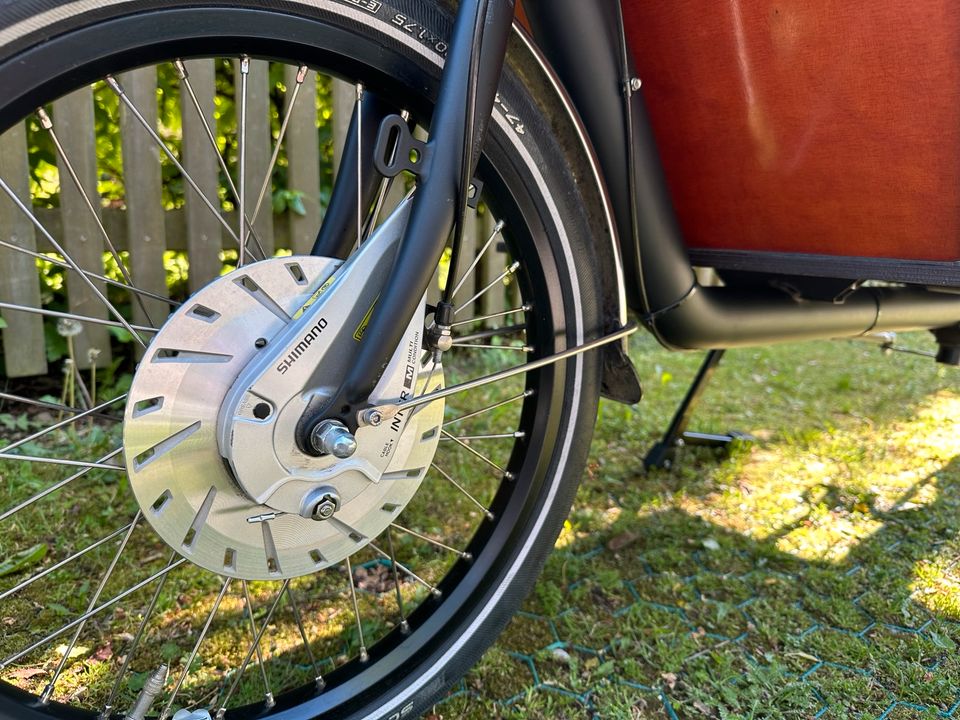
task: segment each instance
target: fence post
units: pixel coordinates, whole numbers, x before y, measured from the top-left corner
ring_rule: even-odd
[[[159,151],[156,145],[125,106],[121,106],[120,120],[126,211],[127,237],[132,278],[135,286],[165,296],[167,292],[164,256],[166,245],[162,196],[162,180]],[[156,68],[152,66],[123,74],[120,79],[129,98],[151,127],[156,127],[158,117]],[[169,306],[162,301],[131,297],[135,323],[160,326],[169,312]]]
[[[8,325],[2,331],[6,377],[22,377],[47,373],[43,321],[40,316],[21,312],[3,311],[3,317]],[[0,248],[0,301],[37,308],[41,307],[40,288],[35,260],[27,255],[5,248]],[[0,136],[0,174],[24,203],[30,205],[29,178],[25,125],[21,122]],[[0,194],[0,228],[6,241],[32,251],[36,250],[35,228],[24,213],[12,203],[5,194]]]
[[[68,95],[55,102],[53,108],[54,127],[65,151],[96,211],[100,212],[100,198],[97,185],[97,169],[93,98],[92,89],[87,86]],[[104,272],[103,254],[104,250],[103,237],[83,198],[60,159],[59,164],[61,211],[64,249],[80,267],[100,274]],[[72,313],[105,319],[109,316],[107,308],[86,283],[74,270],[67,273],[68,306]],[[111,362],[110,337],[106,328],[98,325],[84,324],[84,331],[73,340],[78,367],[88,367],[88,349],[95,348],[101,351],[97,365],[104,366]],[[99,290],[106,295],[104,283],[95,283]]]
[[[287,213],[290,231],[290,245],[294,254],[307,254],[311,250],[320,226],[320,165],[319,138],[317,126],[317,74],[309,70],[301,87],[296,105],[290,109],[288,101],[286,111],[291,113],[285,142],[288,161],[288,188],[303,193],[302,200],[306,214],[302,216],[291,211]],[[284,81],[289,97],[296,82],[298,67],[286,66]]]
[[[219,275],[221,267],[222,228],[217,219],[192,188],[186,185],[186,244],[189,261],[189,292],[196,292]],[[188,94],[185,83],[181,83],[182,145],[184,167],[216,209],[220,207],[218,191],[220,170],[216,155],[219,150],[214,148],[210,142],[202,121]],[[215,73],[214,60],[185,60],[190,83],[196,95],[204,118],[216,134],[215,103]]]
[[[269,171],[269,163],[272,151],[272,138],[269,75],[269,62],[251,59],[247,78],[246,139],[245,171],[247,215],[252,221],[255,206],[265,177]],[[272,197],[272,186],[268,183],[266,195],[253,225],[267,258],[272,257],[275,248],[274,237]],[[240,109],[239,104],[241,76],[239,71],[240,61],[236,61],[237,118],[240,123]],[[258,253],[255,243],[251,237],[249,248]],[[236,218],[239,226],[240,218],[239,212]]]

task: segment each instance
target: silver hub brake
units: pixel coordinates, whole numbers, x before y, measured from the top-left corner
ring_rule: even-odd
[[[357,432],[353,452],[347,454],[348,438],[325,431],[336,452],[314,457],[301,452],[294,441],[295,426],[311,397],[332,394],[347,371],[391,263],[400,229],[395,225],[372,237],[349,262],[313,257],[277,258],[249,265],[211,283],[180,307],[153,340],[137,370],[125,413],[124,449],[132,487],[147,520],[169,545],[198,565],[222,575],[253,579],[293,578],[337,563],[377,538],[416,494],[437,449],[443,413],[443,401]],[[373,404],[421,393],[429,380],[431,391],[443,385],[442,367],[430,372],[421,365],[424,298],[370,399]]]

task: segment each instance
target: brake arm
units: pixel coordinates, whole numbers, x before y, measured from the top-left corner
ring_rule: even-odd
[[[464,147],[468,115],[469,75],[474,52],[473,41],[476,20],[486,5],[482,42],[477,51],[474,144],[470,177],[479,157],[492,111],[505,56],[507,40],[514,16],[514,0],[463,0],[459,6],[450,49],[442,76],[438,99],[431,123],[427,159],[421,166],[419,186],[414,198],[409,222],[403,235],[392,270],[375,308],[354,362],[345,379],[335,393],[326,399],[315,397],[297,424],[296,441],[302,451],[312,455],[318,454],[309,439],[313,428],[324,419],[337,419],[355,433],[357,426],[357,412],[368,404],[367,400],[399,342],[433,275],[453,226],[461,182],[463,153],[450,150]]]

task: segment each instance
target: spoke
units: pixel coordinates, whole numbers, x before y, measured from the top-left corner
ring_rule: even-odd
[[[445,436],[441,437],[441,441],[451,441],[466,442],[478,440],[511,439],[522,439],[527,435],[522,431],[515,431],[517,432],[507,433],[478,435],[462,436]]]
[[[488,520],[495,520],[494,514],[446,472],[433,462],[430,466],[437,471],[441,476],[449,482],[473,503],[479,509],[485,514]]]
[[[165,705],[159,715],[160,720],[164,720],[168,715],[179,691],[201,646],[218,611],[221,603],[231,583],[232,578],[226,577],[224,581],[210,613],[208,615],[198,638],[180,675],[179,675],[170,697]]]
[[[144,289],[137,288],[90,271],[81,269],[80,272],[92,280],[96,280],[138,295],[165,303],[178,308],[182,303]],[[67,269],[76,270],[74,266],[60,259],[26,249],[4,240],[0,240],[0,246]]]
[[[360,662],[366,662],[369,658],[365,644],[360,617],[354,577],[349,555],[345,559],[348,581],[353,606],[360,647]]]
[[[526,331],[527,327],[526,324],[516,324],[508,326],[488,329],[465,335],[454,336],[455,343],[463,344],[480,340],[488,339],[493,337],[510,335]]]
[[[500,473],[505,480],[510,480],[514,479],[514,475],[468,445],[456,437],[442,429],[442,437],[452,441],[462,448],[466,450],[486,464]]]
[[[262,636],[269,624],[279,603],[290,583],[289,579],[283,581],[282,587],[273,601],[253,642],[250,647],[244,660],[234,677],[233,681],[216,714],[217,720],[222,720],[226,713],[226,708],[229,701],[238,686],[243,674],[253,655],[256,647],[259,647]],[[162,714],[160,719],[163,720]]]
[[[459,422],[472,418],[526,398],[534,394],[534,390],[528,390],[519,395],[461,416],[450,420],[443,423],[444,427],[448,427]]]
[[[106,408],[124,399],[128,396],[123,394],[88,410],[83,411],[71,418],[65,419],[50,426],[29,436],[4,447],[3,451],[8,452],[44,436],[53,431],[76,422],[88,416],[93,415]]]
[[[294,108],[303,83],[306,77],[308,69],[306,65],[301,65],[298,70],[296,81],[273,151],[252,216],[252,223],[256,223],[261,207],[271,183],[272,177]]]
[[[94,221],[103,237],[112,256],[128,285],[135,286],[132,276],[123,261],[105,228],[99,214],[94,207],[80,179],[68,157],[54,129],[52,120],[42,107],[37,110],[37,114],[41,127],[47,131],[54,145],[76,188],[79,192]],[[155,324],[148,312],[142,298],[135,296],[137,301],[147,320],[151,325]]]
[[[71,407],[57,403],[40,400],[36,400],[3,392],[0,392],[0,400],[2,400],[34,406],[66,413],[77,414],[89,412],[85,410]],[[122,418],[110,415],[102,414],[96,414],[96,417],[115,422],[122,422]]]
[[[102,576],[98,585],[87,607],[87,614],[95,608],[106,585],[110,579],[132,535],[143,516],[141,511],[138,510],[107,569]],[[48,703],[54,692],[56,683],[62,673],[85,626],[87,620],[83,620],[77,627],[52,677],[40,696],[40,702],[44,704]]]
[[[67,565],[71,562],[98,548],[119,536],[129,531],[131,527],[132,523],[113,532],[88,546],[25,580],[0,594],[0,600],[3,600],[10,596],[15,594],[51,573],[56,571]]]
[[[391,567],[395,588],[396,598],[398,606],[398,613],[400,617],[400,629],[403,634],[409,633],[409,625],[405,614],[402,594],[400,586],[400,580],[398,571],[394,544],[392,538],[392,533],[389,526],[386,531],[390,555]]]
[[[535,350],[530,346],[522,346],[502,345],[490,344],[470,343],[454,342],[451,347],[491,350],[504,350],[522,352],[528,354]]]
[[[534,309],[532,304],[525,304],[522,307],[482,316],[455,322],[451,324],[451,328],[478,323],[511,315],[521,313],[530,312]]]
[[[125,471],[125,467],[119,465],[109,464],[101,462],[89,462],[83,461],[13,454],[4,453],[0,452],[0,460],[25,461],[85,468],[89,469],[101,469],[119,471]]]
[[[140,113],[126,95],[121,85],[111,76],[107,76],[105,80],[121,101],[130,111],[154,142],[181,174],[183,178],[191,187],[202,201],[214,215],[235,242],[240,246],[240,239],[223,217],[220,212],[205,195],[174,154]]]
[[[357,124],[357,154],[356,158],[357,168],[357,237],[355,251],[360,247],[363,236],[362,222],[363,216],[362,200],[363,196],[362,185],[363,176],[362,157],[362,103],[364,92],[364,86],[361,84],[356,84],[356,101],[354,113]]]
[[[154,581],[164,576],[181,565],[188,561],[184,558],[180,558],[174,564],[163,569],[124,591],[110,600],[61,627],[24,649],[4,659],[0,664],[0,669],[4,669],[14,662],[27,655],[62,634],[109,608]]]
[[[233,197],[239,204],[239,194],[223,156],[219,149],[216,138],[203,111],[189,78],[189,74],[184,63],[179,59],[173,62],[179,77],[186,88],[194,108],[201,122]],[[252,238],[260,253],[261,258],[265,259],[266,255],[258,235],[250,218],[244,215],[243,219]]]
[[[272,708],[275,704],[275,702],[267,675],[262,654],[262,650],[259,641],[259,636],[254,615],[253,607],[249,592],[248,584],[246,580],[242,580],[242,587],[246,611],[249,618],[252,636],[254,640],[255,649],[258,663],[265,691],[265,703],[268,708]]]
[[[91,472],[95,468],[86,468],[71,476],[32,496],[4,513],[0,514],[0,521],[4,520],[23,509],[58,490],[75,480]],[[101,458],[97,463],[104,463],[122,452],[122,448],[118,448]]]
[[[396,529],[413,537],[420,539],[432,545],[452,553],[465,560],[472,560],[472,554],[458,550],[435,539],[424,535],[395,523],[391,523],[391,527]]]
[[[31,210],[22,202],[17,194],[0,178],[0,187],[17,207],[24,213],[36,228],[54,248],[81,277],[99,299],[105,304],[107,308],[142,347],[146,348],[145,342],[95,284],[66,252],[39,221]]]
[[[164,575],[160,580],[151,599],[129,648],[126,653],[122,664],[118,672],[110,693],[99,716],[101,720],[107,720],[110,716],[117,695],[122,685],[122,681],[137,650],[156,606],[168,576]],[[173,564],[177,556],[177,552],[172,552],[167,567]]]
[[[499,221],[488,239],[479,253],[464,273],[452,292],[450,296],[450,302],[452,302],[461,288],[477,267],[485,254],[493,243],[496,238],[500,235],[505,227],[504,221]]]
[[[113,327],[118,327],[126,329],[126,325],[119,322],[98,318],[63,312],[3,302],[0,302],[0,308],[20,312],[30,313],[49,317],[75,320],[80,322]],[[147,334],[154,334],[158,332],[157,328],[130,324],[130,327],[139,332]]]
[[[516,260],[496,278],[471,298],[460,306],[454,311],[454,315],[458,314],[462,311],[470,306],[484,295],[495,287],[502,284],[503,280],[512,275],[519,269],[520,263]]]
[[[428,589],[434,597],[438,598],[442,596],[442,592],[437,588],[411,571],[408,567],[404,566],[402,563],[396,562],[396,566],[403,572],[408,575]],[[370,547],[384,559],[390,560],[392,558],[384,552],[371,541]]]
[[[240,59],[241,87],[240,114],[238,120],[239,130],[238,147],[239,159],[239,214],[241,219],[238,267],[242,267],[246,262],[247,232],[245,220],[246,216],[246,136],[247,124],[246,120],[247,110],[248,79],[249,73],[250,57],[244,55]]]
[[[632,323],[606,336],[561,352],[478,378],[458,384],[421,396],[401,401],[387,402],[361,412],[359,418],[361,426],[370,425],[370,417],[377,418],[382,422],[411,407],[415,407],[489,384],[499,382],[514,376],[542,368],[601,347],[607,344],[621,340],[635,333],[639,327],[636,323]]]
[[[325,682],[320,671],[304,627],[299,607],[294,594],[292,586],[287,586],[287,596],[304,646],[315,675],[315,682],[318,690],[322,690],[325,686]]]

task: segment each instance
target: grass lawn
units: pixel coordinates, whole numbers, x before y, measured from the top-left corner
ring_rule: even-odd
[[[736,447],[728,457],[704,448],[682,448],[671,470],[646,472],[641,459],[666,425],[703,356],[663,352],[644,334],[631,342],[647,396],[637,408],[603,403],[591,457],[578,499],[538,586],[500,641],[433,714],[433,719],[843,718],[960,716],[960,572],[960,542],[954,530],[960,496],[960,372],[914,355],[882,355],[875,346],[842,341],[729,352],[696,414],[691,430],[751,432],[758,442]],[[137,506],[121,474],[96,470],[6,520],[0,538],[0,561],[38,542],[48,553],[0,579],[0,593],[129,522]],[[303,683],[348,661],[360,647],[347,576],[336,569],[293,581],[316,664],[305,654],[289,602],[280,603],[264,638],[265,667],[274,690]],[[169,575],[140,648],[118,686],[117,710],[129,707],[149,673],[165,662],[174,678],[187,668],[194,642],[222,587],[218,577],[186,566]],[[0,656],[4,657],[85,611],[114,552],[114,541],[0,602]],[[111,689],[152,593],[149,586],[86,625],[56,688],[55,697],[98,709]],[[183,687],[182,700],[210,708],[231,682],[250,644],[250,623],[239,582],[228,591]],[[463,548],[482,517],[470,500],[434,474],[401,518],[408,529]],[[401,595],[408,608],[417,605],[457,558],[448,550],[396,532],[397,558],[422,579],[402,578]],[[170,550],[144,525],[130,536],[137,553],[123,555],[101,597],[110,598],[167,563]],[[63,479],[63,468],[0,464],[0,489],[6,509]],[[442,443],[437,462],[486,504],[498,486],[496,474],[452,443]],[[68,646],[69,634],[6,668],[2,678],[39,693]],[[358,592],[362,631],[368,645],[396,626],[396,593]],[[119,428],[84,423],[57,436],[57,443],[72,443],[92,459],[106,454],[117,443]],[[518,423],[518,406],[508,405],[457,426],[464,435],[509,431]],[[452,399],[447,416],[456,416],[522,391],[519,380],[497,386],[498,397]],[[249,583],[257,623],[262,623],[277,592],[277,583]],[[255,681],[241,683],[232,704],[260,700],[264,687]],[[931,349],[926,335],[901,337],[906,346]],[[484,446],[487,455],[502,465],[507,450]],[[23,436],[22,417],[0,416]],[[369,548],[353,564],[380,562]],[[49,449],[40,443],[24,449],[39,455]]]
[[[652,718],[910,718],[955,716],[960,702],[960,539],[956,534],[960,490],[960,372],[905,353],[885,356],[874,346],[849,342],[799,344],[728,352],[690,426],[705,432],[745,431],[758,439],[724,456],[705,448],[682,448],[672,469],[646,472],[641,459],[665,427],[703,356],[663,352],[647,335],[633,339],[632,349],[647,395],[636,409],[604,402],[586,476],[570,518],[537,588],[508,630],[446,702],[435,708],[434,718],[595,718],[633,720]],[[931,350],[925,335],[904,335],[901,344]]]

